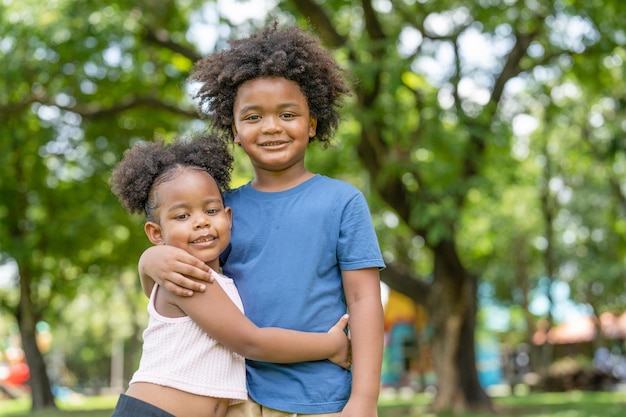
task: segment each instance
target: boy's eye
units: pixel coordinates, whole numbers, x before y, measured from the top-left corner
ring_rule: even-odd
[[[188,218],[190,216],[187,214],[180,214],[173,217],[177,220],[184,220]]]
[[[258,120],[261,118],[259,115],[251,115],[249,116],[244,119],[253,121]]]
[[[208,209],[207,208],[206,213],[210,215],[215,215],[219,213],[219,209]]]
[[[291,118],[295,117],[295,115],[290,113],[286,113],[281,116],[284,118]]]

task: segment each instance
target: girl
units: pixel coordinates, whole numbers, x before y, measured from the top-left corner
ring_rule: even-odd
[[[147,218],[144,228],[149,240],[155,245],[169,245],[182,249],[206,263],[218,285],[208,285],[205,292],[189,297],[178,296],[157,285],[152,288],[148,309],[150,316],[149,324],[143,335],[144,343],[141,361],[126,393],[121,395],[113,416],[193,416],[220,417],[225,415],[229,403],[247,399],[244,357],[261,361],[280,362],[310,361],[328,359],[348,369],[348,342],[344,330],[348,320],[346,315],[326,333],[310,333],[274,328],[259,328],[244,316],[241,300],[232,280],[219,274],[219,255],[229,245],[232,216],[230,208],[224,206],[221,190],[227,188],[232,161],[226,142],[214,135],[189,141],[179,140],[168,146],[161,142],[137,144],[125,153],[124,160],[114,169],[111,181],[112,189],[129,212],[144,212]]]

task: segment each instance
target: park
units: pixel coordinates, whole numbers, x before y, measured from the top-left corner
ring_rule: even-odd
[[[385,342],[378,413],[383,417],[467,415],[560,416],[616,416],[624,406],[626,315],[626,187],[626,74],[625,6],[621,0],[485,1],[382,0],[320,1],[312,0],[139,0],[92,1],[78,8],[72,0],[50,2],[7,0],[0,2],[0,262],[0,416],[108,415],[138,365],[147,312],[136,263],[150,243],[142,231],[144,218],[126,213],[110,190],[111,172],[132,145],[158,140],[166,141],[207,129],[207,119],[199,115],[188,78],[198,60],[274,20],[280,25],[296,24],[316,35],[342,68],[351,92],[340,107],[342,119],[329,146],[313,142],[307,146],[307,169],[352,184],[365,196],[386,267],[380,271],[385,317]],[[241,148],[233,145],[232,189],[250,181],[254,172]]]

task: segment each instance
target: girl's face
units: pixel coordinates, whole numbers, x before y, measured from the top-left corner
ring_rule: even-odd
[[[317,120],[311,117],[307,100],[297,83],[280,77],[264,77],[250,80],[242,84],[238,89],[233,111],[234,115],[233,131],[235,143],[239,144],[247,154],[255,168],[274,172],[286,170],[295,166],[304,166],[304,157],[310,138],[315,136]]]
[[[159,205],[156,215],[159,223],[147,222],[145,226],[146,233],[153,244],[165,244],[181,248],[204,262],[214,270],[219,271],[219,256],[229,243],[232,215],[229,207],[224,207],[223,200],[216,182],[206,171],[185,168],[175,179],[158,184],[155,192]]]

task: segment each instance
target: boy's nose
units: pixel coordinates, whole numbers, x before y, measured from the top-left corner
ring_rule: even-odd
[[[264,122],[263,127],[264,132],[271,133],[273,133],[277,131],[280,131],[281,127],[280,121],[278,116],[267,116],[269,117],[264,117],[263,122]]]

